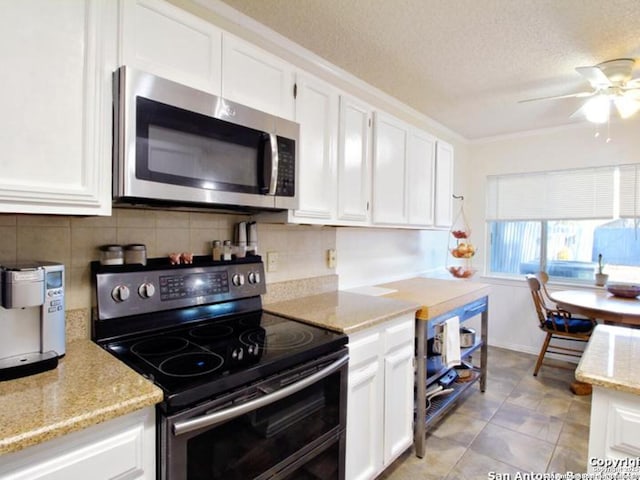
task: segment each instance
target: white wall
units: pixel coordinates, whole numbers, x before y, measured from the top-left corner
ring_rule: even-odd
[[[365,285],[372,285],[410,277],[425,273],[443,274],[447,253],[446,246],[448,231],[430,231],[364,228],[337,228],[336,245],[338,255],[337,272],[339,276],[339,289],[345,289]]]
[[[600,138],[594,138],[595,127],[591,125],[576,126],[493,139],[471,144],[466,179],[468,201],[465,206],[478,249],[477,266],[483,266],[486,260],[487,245],[485,220],[485,180],[487,175],[540,171],[640,162],[640,117],[632,120],[613,122],[610,128],[611,142],[605,143],[607,128],[602,126]],[[490,326],[489,343],[495,345],[522,351],[537,352],[542,341],[543,334],[538,330],[532,302],[524,280],[497,280],[479,276],[473,280],[494,284],[490,308]],[[564,285],[559,288],[577,288]]]

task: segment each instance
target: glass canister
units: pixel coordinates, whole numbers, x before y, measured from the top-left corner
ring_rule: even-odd
[[[124,263],[129,264],[137,264],[146,265],[147,258],[146,253],[146,246],[143,244],[129,244],[124,247]]]
[[[100,253],[100,263],[103,265],[120,265],[124,264],[124,253],[122,245],[111,244],[109,245],[104,245],[99,247]]]

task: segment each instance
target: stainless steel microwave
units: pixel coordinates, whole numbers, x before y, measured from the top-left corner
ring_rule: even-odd
[[[299,125],[295,123],[153,75],[123,65],[114,74],[114,128],[113,195],[115,202],[262,209],[297,209],[296,183]]]

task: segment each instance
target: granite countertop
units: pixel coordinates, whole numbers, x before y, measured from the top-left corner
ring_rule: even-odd
[[[420,320],[429,320],[463,305],[486,296],[490,293],[490,285],[464,280],[449,280],[419,277],[378,285],[378,288],[390,289],[390,293],[383,295],[387,298],[413,302],[420,304],[416,316]]]
[[[65,357],[60,360],[57,368],[43,373],[0,383],[0,454],[17,451],[98,423],[109,420],[158,403],[163,399],[162,391],[151,382],[144,378],[88,339],[78,339],[68,343]]]
[[[342,333],[350,334],[403,314],[416,311],[419,305],[415,302],[395,300],[378,296],[370,296],[342,291],[335,291],[266,305],[264,307],[265,311]]]
[[[576,370],[575,376],[577,380],[606,388],[640,395],[640,370],[638,366],[640,362],[640,329],[633,329],[625,327],[610,325],[598,325],[593,332]]]

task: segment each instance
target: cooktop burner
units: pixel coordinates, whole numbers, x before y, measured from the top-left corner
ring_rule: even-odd
[[[137,371],[151,379],[165,391],[165,409],[170,410],[199,401],[213,394],[217,394],[262,378],[334,350],[347,343],[344,335],[259,311],[223,319],[203,320],[194,325],[189,324],[159,332],[154,332],[134,338],[113,341],[103,346]]]
[[[191,352],[189,353],[179,354],[163,361],[158,367],[160,371],[168,375],[179,377],[187,377],[203,375],[211,373],[220,368],[224,364],[224,359],[219,355],[215,353],[199,352]]]
[[[312,343],[314,338],[313,333],[307,330],[297,329],[293,329],[285,324],[281,324],[279,328],[275,327],[271,329],[267,336],[263,330],[254,330],[243,332],[240,336],[240,340],[243,344],[248,346],[255,345],[272,350],[283,350],[299,348]]]

